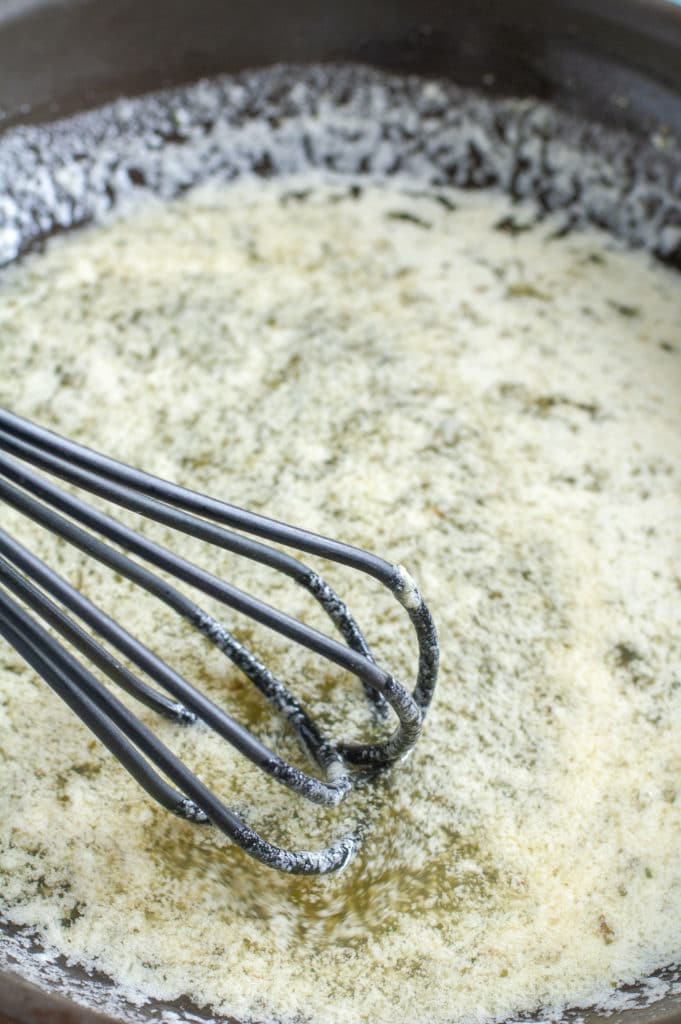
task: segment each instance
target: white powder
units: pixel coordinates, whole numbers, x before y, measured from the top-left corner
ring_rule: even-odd
[[[601,235],[586,232],[554,240],[550,221],[532,228],[506,199],[449,190],[430,195],[414,182],[348,184],[298,180],[204,188],[170,204],[152,203],[129,217],[50,244],[47,253],[4,271],[0,284],[0,403],[123,459],[195,488],[371,549],[407,567],[432,608],[440,630],[444,664],[425,738],[408,761],[334,813],[305,808],[200,729],[183,730],[141,715],[211,783],[270,837],[321,845],[361,818],[371,826],[363,850],[344,875],[319,880],[278,876],[255,864],[225,842],[158,809],[8,647],[0,648],[0,905],[7,921],[38,928],[46,945],[111,975],[132,1000],[190,995],[198,1006],[260,1020],[301,1018],[330,1023],[475,1021],[607,1001],[614,988],[679,959],[681,935],[681,293],[677,276]],[[159,605],[3,509],[1,520],[85,591],[281,750],[295,750],[234,670]],[[289,677],[339,735],[358,734],[366,719],[356,685],[252,625],[238,621],[235,630]],[[376,588],[335,567],[321,566],[349,603],[385,665],[412,679],[414,654],[402,611]],[[271,574],[182,537],[173,546],[271,602],[324,625],[300,594]]]

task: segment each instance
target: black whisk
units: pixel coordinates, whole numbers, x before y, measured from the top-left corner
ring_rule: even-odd
[[[180,723],[203,722],[276,780],[314,803],[335,807],[355,785],[404,756],[417,741],[436,681],[438,665],[437,636],[432,617],[406,570],[362,550],[244,510],[137,470],[0,409],[0,499],[160,599],[192,624],[239,667],[289,725],[324,778],[308,774],[277,755],[116,622],[6,532],[0,529],[0,633],[59,695],[157,802],[187,820],[215,825],[251,856],[281,872],[323,874],[343,867],[354,854],[359,837],[350,834],[319,851],[292,851],[268,842],[211,791],[79,660],[39,622],[39,617],[107,677],[145,705]],[[336,742],[325,736],[287,687],[216,619],[169,583],[99,538],[106,538],[141,559],[289,638],[359,677],[379,719],[392,708],[399,721],[390,737],[371,744]],[[36,473],[31,466],[150,519],[281,571],[305,588],[322,607],[345,642],[332,638],[257,599],[132,530]],[[405,608],[415,630],[419,649],[418,676],[411,694],[375,662],[367,642],[346,605],[320,575],[292,556],[225,526],[349,566],[380,580]],[[65,608],[171,695],[170,699],[136,676],[69,615]]]

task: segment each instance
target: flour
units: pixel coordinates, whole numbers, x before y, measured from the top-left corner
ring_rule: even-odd
[[[367,837],[354,863],[339,878],[291,879],[265,871],[211,832],[175,819],[156,807],[12,651],[3,646],[0,663],[0,904],[6,920],[38,930],[46,946],[113,977],[132,1002],[190,996],[197,1006],[259,1020],[307,1019],[328,1024],[499,1020],[538,1009],[559,1018],[564,1007],[608,1003],[614,989],[679,960],[681,907],[681,294],[678,276],[603,234],[582,231],[557,240],[551,218],[540,224],[501,196],[419,186],[409,179],[342,181],[321,175],[203,186],[172,202],[149,201],[130,213],[51,244],[0,277],[0,404],[135,465],[233,502],[367,548],[407,567],[436,616],[442,643],[442,676],[423,739],[408,761],[334,811],[302,806],[200,727],[185,729],[139,714],[215,788],[270,838],[319,846],[361,822]],[[276,748],[296,758],[295,747],[233,668],[159,605],[3,509],[3,524]],[[356,683],[222,608],[224,622],[294,684],[335,736],[360,735],[368,720]],[[322,564],[384,663],[405,680],[414,676],[414,652],[404,614],[386,594],[348,570]],[[325,620],[295,587],[264,569],[151,525],[144,529],[239,585],[324,628]]]

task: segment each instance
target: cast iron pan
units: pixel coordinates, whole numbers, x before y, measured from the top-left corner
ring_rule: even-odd
[[[0,0],[0,132],[18,124],[41,123],[101,105],[117,98],[183,84],[203,77],[281,62],[345,62],[365,64],[392,71],[443,77],[493,94],[541,98],[572,114],[648,139],[660,130],[681,139],[681,8],[661,0],[316,0],[91,0]],[[0,1024],[3,1013],[22,1024],[108,1024],[114,1020],[29,983],[10,971],[0,971]],[[681,1024],[681,994],[604,1018],[594,1014],[580,1014],[586,1024]],[[159,1021],[165,1009],[195,1021],[204,1019],[197,1007],[181,1002],[150,1007],[146,1019]],[[63,965],[64,973],[76,977],[79,969]],[[103,978],[95,980],[104,988],[112,983]]]

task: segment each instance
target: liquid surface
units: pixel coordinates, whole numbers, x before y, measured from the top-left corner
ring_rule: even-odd
[[[183,730],[141,714],[200,774],[269,837],[303,846],[322,845],[362,821],[369,835],[356,861],[339,877],[316,880],[276,876],[219,839],[158,810],[10,648],[0,648],[0,907],[9,921],[38,927],[45,943],[109,974],[137,997],[191,995],[198,1004],[245,1017],[350,1022],[477,1020],[604,1000],[615,986],[679,959],[681,900],[681,294],[678,277],[595,232],[559,238],[502,198],[447,190],[429,194],[410,182],[347,184],[305,180],[209,187],[53,244],[0,277],[0,403],[126,461],[243,506],[355,543],[404,564],[417,579],[439,625],[444,667],[424,739],[408,761],[334,813],[304,807],[201,729]],[[1,522],[273,746],[295,758],[295,748],[229,664],[147,597],[3,509]],[[302,652],[223,611],[225,622],[290,679],[337,736],[362,735],[368,719],[356,685]],[[406,681],[414,677],[414,651],[402,611],[378,589],[335,567],[322,567],[356,613],[380,659]],[[275,575],[149,525],[145,531],[278,606],[325,627],[301,594]]]

